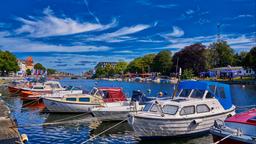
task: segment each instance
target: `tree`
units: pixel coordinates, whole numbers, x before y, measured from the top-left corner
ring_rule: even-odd
[[[143,60],[143,58],[141,57],[137,57],[139,58],[136,58],[128,64],[127,69],[126,71],[129,72],[136,73],[140,73],[145,72],[144,69],[143,63],[144,65]]]
[[[19,68],[16,57],[14,56],[16,55],[14,55],[8,51],[1,51],[0,49],[0,69],[1,75],[7,74],[8,76],[9,72],[16,72],[20,69]]]
[[[163,74],[164,75],[169,75],[172,67],[172,55],[171,51],[167,50],[163,50],[161,51],[155,56],[153,60],[152,67],[154,72],[159,72]]]
[[[205,46],[199,43],[198,44],[194,44],[189,46],[187,46],[178,52],[175,53],[173,57],[173,63],[176,64],[177,62],[178,61],[178,66],[182,68],[183,69],[190,69],[194,70],[195,74],[197,74],[198,76],[199,73],[204,71],[208,69],[209,67],[208,60],[208,53]],[[179,62],[178,60],[179,59]]]
[[[98,67],[96,70],[95,77],[98,78],[106,77],[107,75],[107,73],[103,67]]]
[[[236,53],[234,56],[234,65],[239,66],[244,66],[245,65],[244,60],[247,54],[247,52],[239,52],[241,53]]]
[[[185,69],[182,74],[181,77],[181,79],[192,79],[194,76],[193,70],[191,69]]]
[[[228,45],[226,41],[220,41],[222,42],[217,42],[212,44],[209,46],[210,50],[210,56],[211,62],[211,66],[216,67],[225,67],[225,66],[234,64],[234,50]]]
[[[26,75],[29,76],[32,74],[31,70],[29,69],[26,70]]]
[[[127,67],[128,63],[126,62],[119,62],[115,65],[114,69],[114,73],[117,74],[123,74]]]
[[[245,56],[244,63],[245,67],[250,68],[252,68],[255,72],[256,70],[256,47],[254,47],[249,51],[251,52],[247,53],[246,58]]]
[[[48,76],[49,75],[54,74],[57,72],[55,71],[57,70],[53,69],[48,68],[47,71]]]
[[[46,70],[46,69],[42,64],[38,63],[34,65],[34,69],[39,70]]]

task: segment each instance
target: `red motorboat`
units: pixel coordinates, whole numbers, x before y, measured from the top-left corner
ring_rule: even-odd
[[[214,126],[210,129],[211,134],[213,135],[213,139],[215,143],[216,144],[256,144],[256,110],[255,108],[242,113],[237,114],[229,118],[228,118],[223,122],[219,120],[215,121],[215,122]]]

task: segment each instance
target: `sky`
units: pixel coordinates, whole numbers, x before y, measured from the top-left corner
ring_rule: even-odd
[[[225,40],[236,52],[248,51],[254,46],[256,46],[256,0],[21,0],[10,0],[6,1],[2,1],[0,7],[0,49],[13,52],[18,58],[23,59],[29,56],[33,56],[35,62],[39,62],[49,68],[53,68],[58,70],[77,74],[93,68],[99,61],[131,61],[133,58],[167,49],[174,53],[185,47],[194,43],[201,43],[207,46],[217,40],[217,33],[220,33],[221,40]]]

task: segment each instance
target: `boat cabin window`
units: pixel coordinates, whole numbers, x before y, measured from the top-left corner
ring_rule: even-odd
[[[209,85],[209,88],[212,92],[214,95],[216,92],[216,86],[214,85]]]
[[[200,90],[194,89],[191,95],[191,98],[203,98],[205,91],[206,90]]]
[[[76,98],[66,98],[66,101],[76,101]]]
[[[44,87],[42,86],[37,86],[33,87],[33,89],[44,89]]]
[[[201,105],[197,105],[196,109],[197,113],[201,113],[210,112],[210,108],[205,104],[199,104]]]
[[[179,107],[178,106],[170,105],[164,105],[162,109],[164,114],[175,115],[177,112]]]
[[[213,98],[215,96],[210,92],[208,91],[206,95],[206,98]]]
[[[90,93],[90,95],[96,95],[96,94],[98,90],[97,88],[93,88]]]
[[[155,105],[154,103],[150,110],[152,112],[157,112],[158,110],[156,103]]]
[[[54,88],[60,88],[59,84],[51,84],[51,87]]]
[[[179,93],[179,97],[188,97],[190,95],[191,91],[191,89],[182,89]]]
[[[152,104],[150,103],[148,104],[146,104],[143,110],[144,111],[149,111],[150,108]]]
[[[217,87],[217,95],[221,97],[221,98],[225,98],[226,96],[225,97],[225,92],[224,87]]]
[[[79,102],[90,102],[90,98],[79,98]]]
[[[188,115],[196,113],[195,112],[195,106],[186,106],[182,108],[180,112],[180,115]]]

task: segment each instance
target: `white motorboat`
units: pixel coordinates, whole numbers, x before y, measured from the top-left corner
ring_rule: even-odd
[[[183,81],[179,83],[177,95],[171,99],[165,100],[157,100],[153,102],[146,104],[144,109],[140,112],[133,114],[129,115],[128,121],[134,130],[136,134],[140,137],[160,137],[179,136],[193,134],[201,132],[208,131],[213,124],[214,124],[214,120],[219,119],[223,120],[228,117],[235,114],[235,106],[232,104],[229,85],[219,83],[215,82],[199,81]]]
[[[127,99],[124,97],[119,97],[120,92],[120,88],[93,88],[93,90],[88,94],[76,94],[64,95],[66,96],[59,98],[55,98],[45,97],[44,96],[43,101],[47,109],[51,112],[70,112],[74,113],[79,112],[77,113],[87,112],[91,112],[90,109],[101,106],[108,104],[121,103],[119,102],[124,101]]]

